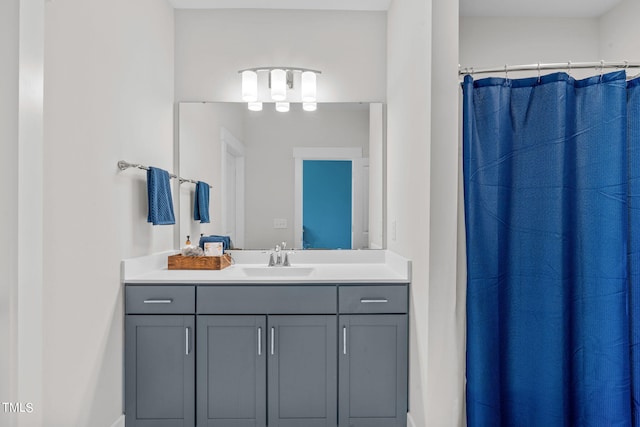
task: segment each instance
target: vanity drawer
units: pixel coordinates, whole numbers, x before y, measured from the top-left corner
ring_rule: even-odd
[[[408,313],[408,286],[404,285],[382,285],[378,286],[372,285],[364,286],[339,286],[339,313]]]
[[[268,285],[254,286],[235,285],[231,286],[198,286],[197,314],[318,314],[337,313],[337,291],[335,285],[305,285],[301,286],[293,285],[272,286]]]
[[[176,285],[172,286],[156,285],[127,285],[125,288],[125,305],[127,314],[186,314],[195,312],[195,287],[188,285]]]

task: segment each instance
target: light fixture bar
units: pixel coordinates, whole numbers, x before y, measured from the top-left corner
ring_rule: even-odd
[[[245,71],[249,71],[260,72],[275,70],[277,69],[282,70],[296,72],[303,72],[307,71],[312,72],[318,74],[322,74],[322,72],[318,70],[311,69],[298,67],[280,66],[272,66],[268,67],[256,67],[243,69],[238,71],[240,74]]]
[[[293,71],[289,70],[284,70],[285,74],[285,79],[286,87],[289,89],[293,89]],[[268,86],[271,90],[272,86],[272,76],[273,76],[272,72],[269,72],[268,77]],[[276,70],[280,71],[280,68]]]

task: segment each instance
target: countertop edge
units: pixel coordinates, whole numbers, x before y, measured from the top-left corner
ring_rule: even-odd
[[[365,278],[361,279],[351,279],[347,280],[339,279],[308,280],[290,279],[274,279],[270,278],[266,279],[257,278],[247,280],[241,279],[221,281],[185,280],[162,280],[164,281],[149,279],[134,279],[122,281],[126,285],[226,285],[320,285],[339,285],[362,284],[381,285],[388,284],[392,285],[399,284],[397,285],[409,284],[409,281],[405,279],[369,279]]]
[[[249,277],[240,275],[237,268],[246,264],[237,264],[224,270],[167,270],[167,257],[177,251],[167,251],[141,257],[123,260],[121,264],[121,282],[128,284],[282,284],[337,284],[364,283],[379,284],[392,283],[403,284],[410,283],[411,277],[411,261],[389,250],[383,250],[372,255],[369,251],[359,251],[335,251],[319,254],[319,262],[304,264],[313,266],[319,270],[319,274],[313,277],[299,276],[265,276]],[[379,269],[378,273],[372,273],[370,267]],[[354,270],[362,267],[362,274]],[[344,262],[345,255],[351,262]],[[206,275],[210,277],[200,277]]]

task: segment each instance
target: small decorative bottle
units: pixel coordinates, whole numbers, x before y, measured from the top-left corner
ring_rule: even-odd
[[[187,241],[186,239],[185,245],[182,249],[181,252],[183,256],[202,256],[203,252],[201,248],[197,246],[192,245],[191,241],[190,240],[190,236],[187,236]]]

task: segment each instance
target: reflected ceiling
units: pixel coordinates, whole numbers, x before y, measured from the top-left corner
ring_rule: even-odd
[[[621,2],[621,0],[505,0],[460,0],[460,15],[465,16],[541,17],[572,17],[591,18],[598,17],[607,12]]]
[[[622,0],[477,0],[460,0],[460,15],[465,16],[562,17],[598,17],[615,7]],[[174,7],[180,9],[226,9],[230,8],[241,9],[287,9],[310,10],[343,10],[366,11],[387,11],[392,1],[404,1],[402,0],[169,0]]]

